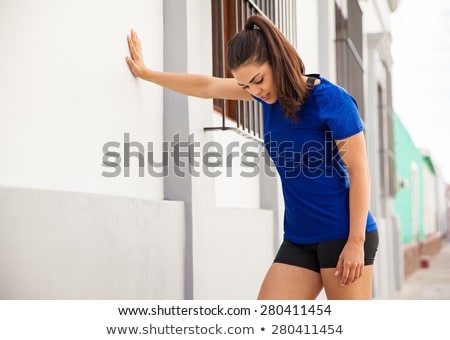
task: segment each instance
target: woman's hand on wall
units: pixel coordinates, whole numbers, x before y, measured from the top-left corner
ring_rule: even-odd
[[[140,40],[136,32],[132,28],[131,34],[127,36],[128,46],[129,46],[130,56],[126,56],[126,61],[130,68],[130,69],[134,76],[142,78],[147,70],[144,61],[141,44]]]

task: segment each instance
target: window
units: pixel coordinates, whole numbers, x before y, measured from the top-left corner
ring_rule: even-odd
[[[336,37],[337,82],[339,84],[348,90],[350,94],[354,97],[358,104],[359,111],[363,120],[365,120],[364,111],[363,71],[363,56],[362,52],[363,48],[362,29],[362,12],[358,2],[353,0],[343,0],[335,3]]]
[[[390,75],[385,66],[385,68],[387,79],[387,89],[384,91],[380,83],[377,87],[378,126],[378,136],[380,157],[380,178],[381,184],[380,189],[382,197],[392,197],[395,195],[397,188],[397,178],[395,168],[394,138],[393,131],[393,112],[391,104],[390,87]],[[382,216],[385,216],[386,211],[382,210]]]

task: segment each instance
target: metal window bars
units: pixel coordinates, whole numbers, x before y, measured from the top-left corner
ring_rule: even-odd
[[[337,83],[349,91],[358,103],[359,111],[363,120],[365,120],[364,103],[364,87],[363,80],[364,72],[363,53],[362,30],[362,11],[358,1],[348,1],[348,11],[346,18],[341,10],[336,7],[336,41]]]

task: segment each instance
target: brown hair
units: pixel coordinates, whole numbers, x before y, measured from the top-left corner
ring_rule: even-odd
[[[266,17],[259,15],[253,15],[247,19],[244,30],[239,32],[231,38],[228,44],[227,55],[227,65],[230,70],[234,70],[243,65],[249,63],[254,63],[260,65],[267,62],[272,68],[275,83],[278,90],[278,97],[282,108],[284,112],[292,121],[297,122],[298,118],[297,113],[300,107],[304,102],[310,91],[311,87],[303,80],[302,76],[305,72],[305,68],[303,62],[295,49],[292,45],[277,27]]]

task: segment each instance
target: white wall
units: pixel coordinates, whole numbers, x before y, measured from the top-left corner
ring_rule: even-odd
[[[101,195],[0,187],[0,299],[184,299],[184,263],[185,247],[184,204],[180,202],[161,202]]]
[[[378,0],[364,1],[360,0],[359,3],[364,13],[364,27],[365,33],[377,33],[385,31],[390,33],[390,18],[391,14],[389,5],[387,0]]]
[[[215,202],[218,207],[260,208],[260,176],[264,174],[264,169],[260,169],[259,159],[250,156],[251,154],[262,155],[264,147],[257,142],[239,135],[233,131],[220,131],[213,133],[214,142],[220,143],[223,152],[222,165],[215,167],[211,167],[209,171],[216,173],[215,182]],[[242,161],[250,162],[256,166],[247,167],[242,164]],[[209,150],[210,153],[214,151],[213,146]],[[219,121],[213,123],[219,125]],[[210,162],[215,162],[212,158]]]
[[[335,41],[336,35],[334,1],[321,1],[297,0],[296,4],[297,16],[297,37],[298,51],[305,65],[306,73],[318,73],[332,81],[336,81],[336,60]]]
[[[161,150],[163,138],[163,92],[161,88],[132,77],[124,58],[129,54],[126,37],[132,27],[136,29],[143,43],[146,64],[156,69],[163,69],[163,0],[62,1],[58,0],[1,0],[0,5],[0,75],[0,252],[0,298],[27,299],[41,298],[84,299],[181,299],[185,297],[185,279],[186,235],[184,202],[163,201],[163,178],[145,174],[139,178],[137,158],[132,158],[130,176],[124,177],[124,135],[129,134],[131,142],[139,142],[147,151],[147,143],[153,143],[156,151]],[[103,171],[112,172],[102,166],[104,144],[111,141],[120,143],[120,148],[110,150],[121,153],[122,172],[113,179],[102,176]]]
[[[306,71],[308,73],[320,73],[319,56],[319,26],[321,23],[318,19],[318,4],[316,1],[304,0],[296,0],[297,30],[297,50],[305,65]]]
[[[255,299],[265,274],[272,262],[274,255],[272,251],[274,239],[273,230],[273,213],[269,210],[229,208],[215,209],[213,222],[202,234],[203,242],[197,243],[196,251],[199,255],[196,263],[202,270],[198,272],[194,293],[197,299]]]
[[[435,164],[436,176],[436,197],[437,215],[437,219],[436,223],[439,231],[444,234],[444,236],[448,237],[447,233],[448,233],[447,209],[447,205],[446,194],[447,184],[441,169]]]
[[[437,225],[437,218],[436,181],[436,176],[431,170],[425,162],[422,164],[423,184],[423,188],[424,216],[424,232],[425,236],[432,234],[438,230]]]
[[[162,12],[162,0],[139,0],[130,2],[123,0],[95,1],[27,0],[1,0],[0,5],[0,61],[0,156],[2,163],[0,170],[0,185],[123,195],[142,198],[161,199],[163,180],[147,175],[142,178],[138,176],[137,161],[133,158],[130,178],[125,178],[123,173],[115,178],[102,178],[103,145],[109,141],[118,141],[123,147],[124,133],[130,133],[131,139],[146,145],[149,141],[161,146],[162,136],[162,90],[147,83],[134,79],[129,71],[124,59],[128,52],[126,36],[134,26],[145,43],[145,55],[148,65],[157,68],[162,68],[163,19]]]

